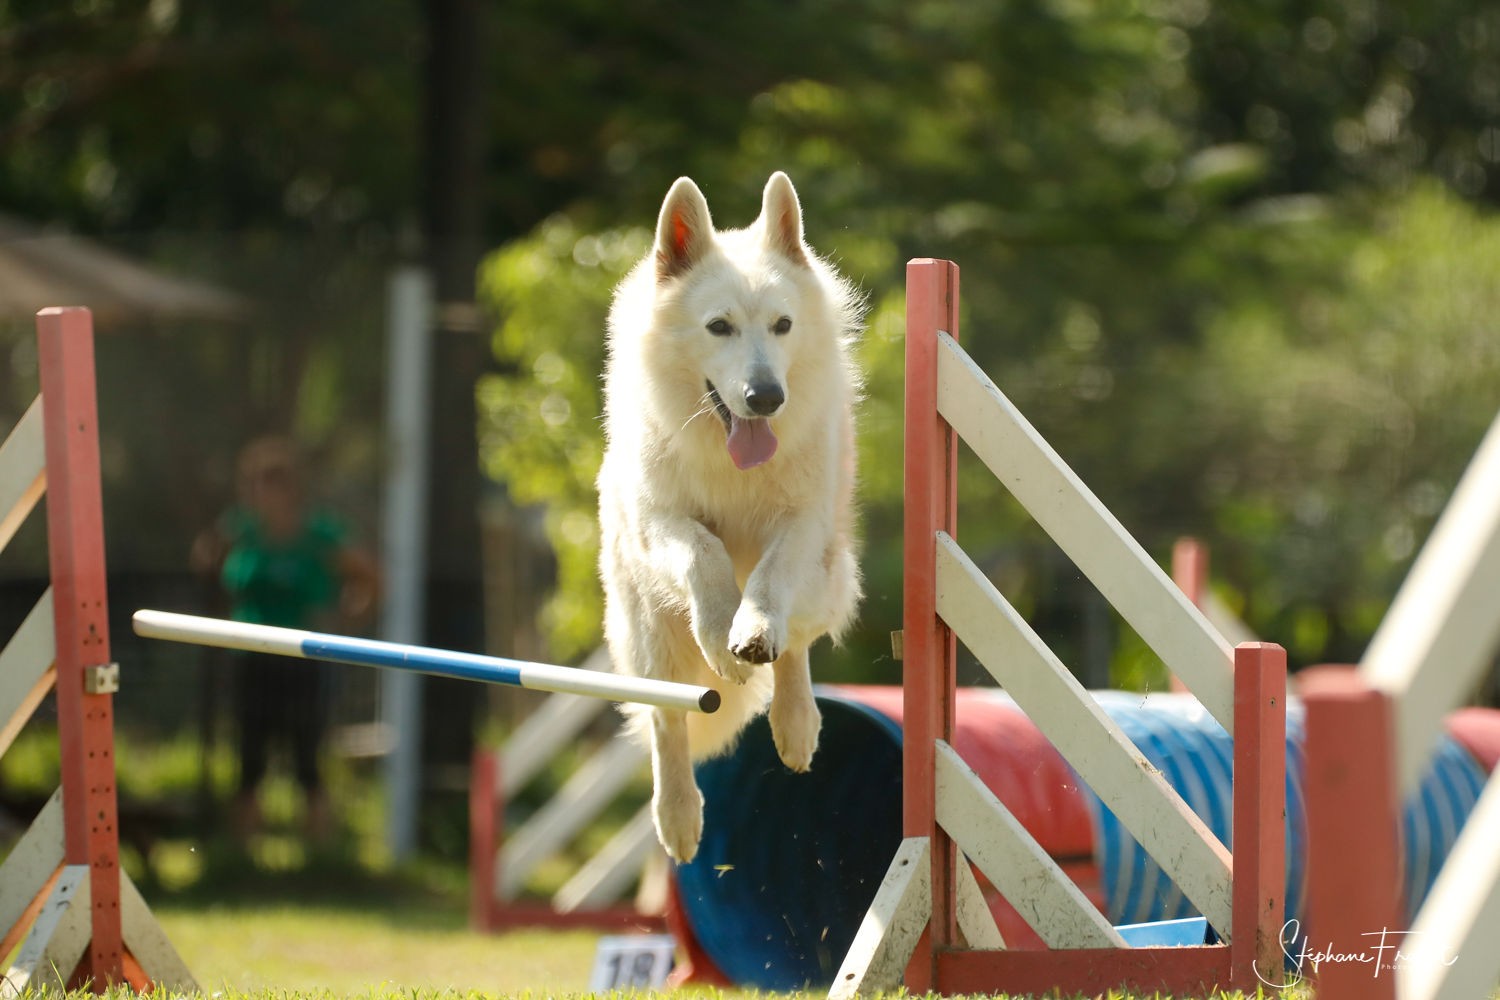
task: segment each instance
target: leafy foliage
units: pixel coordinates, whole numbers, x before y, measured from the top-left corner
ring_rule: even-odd
[[[1218,577],[1257,629],[1290,645],[1298,661],[1354,658],[1497,401],[1490,317],[1500,176],[1500,15],[1490,6],[1443,0],[1416,7],[1387,0],[900,2],[873,0],[717,5],[520,0],[493,8],[485,26],[488,152],[486,228],[498,250],[483,267],[481,294],[496,317],[496,371],[479,388],[485,466],[519,501],[543,505],[560,576],[546,619],[558,656],[582,649],[598,634],[591,487],[599,452],[597,380],[608,291],[634,258],[671,178],[694,175],[725,225],[748,220],[767,173],[788,169],[807,205],[809,240],[866,289],[872,309],[861,353],[870,377],[861,422],[868,592],[864,631],[821,667],[825,677],[896,678],[884,635],[899,620],[901,262],[912,255],[952,257],[965,268],[963,343],[1112,509],[1156,553],[1180,532],[1202,533],[1218,553]],[[261,261],[302,261],[286,247],[346,248],[369,263],[394,252],[416,213],[422,7],[286,0],[267,6],[134,0],[8,4],[0,15],[0,205],[103,234],[175,231],[174,260],[202,270],[200,232],[239,233]],[[1148,658],[1095,604],[1088,587],[982,473],[963,472],[964,541],[1069,661],[1097,681],[1105,656],[1123,676],[1150,677]],[[365,340],[280,323],[290,359],[312,371],[294,389],[299,424],[332,435],[373,356]]]
[[[673,160],[636,157],[615,203],[593,199],[494,256],[484,269],[502,325],[500,355],[521,363],[488,390],[512,402],[486,408],[499,465],[518,496],[546,502],[554,525],[592,510],[589,457],[597,455],[595,363],[609,287],[623,271],[590,263],[595,245],[621,245],[613,220],[648,223],[673,171],[694,173],[723,225],[741,224],[770,169],[789,169],[808,209],[809,240],[861,283],[873,303],[861,353],[870,384],[860,423],[868,595],[862,629],[843,652],[820,657],[819,674],[830,679],[895,680],[884,634],[900,623],[901,259],[916,254],[956,258],[964,268],[964,345],[1149,549],[1163,554],[1178,533],[1199,532],[1215,545],[1226,592],[1260,631],[1289,645],[1297,662],[1355,658],[1500,395],[1500,380],[1470,316],[1485,314],[1495,222],[1434,186],[1367,194],[1378,167],[1347,175],[1288,168],[1280,147],[1240,127],[1205,129],[1218,81],[1199,50],[1256,27],[1185,5],[1004,5],[1003,10],[930,2],[895,10],[878,5],[846,44],[863,49],[860,69],[771,84],[744,107],[736,139],[717,147],[706,140]],[[1091,589],[984,471],[971,461],[961,474],[960,526],[966,545],[1068,661],[1103,683],[1111,661],[1116,680],[1156,686],[1164,681],[1146,649],[1096,606]],[[590,536],[552,531],[571,573],[554,604],[554,639],[570,651],[598,637]],[[589,417],[538,427],[527,381],[542,356],[564,373],[547,376]],[[1452,367],[1443,341],[1476,363]],[[525,253],[529,283],[510,281]],[[564,313],[557,326],[534,322],[551,310]],[[1440,401],[1473,400],[1462,415]],[[1297,187],[1292,176],[1326,183]]]
[[[1235,454],[1232,464],[1220,459],[1205,473],[1205,500],[1223,548],[1227,579],[1256,582],[1244,598],[1249,614],[1301,658],[1356,658],[1486,428],[1495,417],[1500,395],[1500,347],[1493,325],[1500,298],[1491,275],[1500,257],[1500,219],[1477,212],[1437,186],[1428,183],[1379,207],[1367,225],[1333,221],[1311,240],[1278,248],[1276,295],[1245,294],[1208,324],[1201,366],[1215,376],[1216,400],[1203,402],[1203,429]]]
[[[513,497],[522,503],[546,505],[546,531],[558,557],[559,587],[543,611],[558,656],[573,657],[598,640],[603,602],[594,577],[597,546],[594,482],[602,456],[600,376],[604,355],[603,331],[612,287],[649,247],[650,235],[640,228],[584,233],[565,217],[554,217],[528,237],[493,255],[482,271],[480,293],[504,319],[493,338],[494,350],[508,372],[485,377],[477,389],[483,430],[481,445],[490,475],[506,483]]]

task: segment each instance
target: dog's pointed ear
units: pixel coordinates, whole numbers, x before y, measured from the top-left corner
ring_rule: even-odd
[[[771,175],[764,190],[760,222],[765,244],[797,264],[807,264],[807,252],[803,242],[803,227],[800,203],[790,178],[783,172],[777,171]]]
[[[700,260],[710,244],[713,233],[713,226],[707,203],[701,191],[689,177],[681,177],[673,184],[663,203],[656,230],[655,245],[658,279],[664,279],[682,274]]]

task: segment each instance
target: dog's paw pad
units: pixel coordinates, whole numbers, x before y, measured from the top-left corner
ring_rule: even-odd
[[[750,663],[761,664],[774,662],[785,650],[787,641],[785,624],[761,611],[758,606],[747,601],[742,603],[735,616],[728,634],[728,649],[737,659]]]
[[[736,658],[747,663],[760,664],[771,663],[778,657],[779,651],[770,637],[760,634],[756,634],[738,643],[732,643],[730,650]]]

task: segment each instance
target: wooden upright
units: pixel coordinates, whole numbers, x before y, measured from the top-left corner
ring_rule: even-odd
[[[1189,994],[1217,987],[1254,990],[1264,981],[1279,983],[1284,871],[1285,652],[1268,643],[1228,644],[958,345],[959,273],[953,262],[923,259],[907,265],[903,670],[904,838],[832,985],[830,1000],[905,986],[915,993],[1088,992],[1119,986]],[[1234,737],[1234,851],[1232,855],[1081,686],[956,542],[957,442],[960,437]],[[956,644],[960,641],[1005,689],[1205,916],[1220,943],[1132,949],[954,749]],[[973,869],[1016,907],[1047,947],[1007,948]]]
[[[41,395],[0,448],[0,547],[5,544],[45,491],[51,585],[0,654],[0,753],[7,747],[47,693],[56,690],[62,784],[0,867],[0,953],[9,954],[20,945],[0,992],[8,997],[38,986],[88,986],[101,991],[111,984],[195,990],[192,978],[119,864],[112,697],[119,684],[119,668],[110,657],[92,321],[87,308],[52,308],[37,316]]]

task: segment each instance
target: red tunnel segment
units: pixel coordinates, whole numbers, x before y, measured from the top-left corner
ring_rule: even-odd
[[[1075,772],[1020,709],[996,690],[977,688],[959,688],[956,693],[955,750],[1053,858],[1089,860],[1093,858],[1093,826],[1088,801]],[[898,723],[902,723],[902,688],[881,686],[831,686],[826,690],[874,709]]]
[[[1500,762],[1500,712],[1489,708],[1470,707],[1461,709],[1451,714],[1446,720],[1446,730],[1461,746],[1469,752],[1487,773],[1493,773]]]

